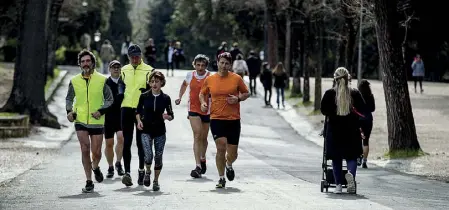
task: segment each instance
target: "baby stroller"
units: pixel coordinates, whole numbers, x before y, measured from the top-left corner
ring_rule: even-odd
[[[323,148],[322,169],[321,191],[322,192],[324,192],[324,188],[325,189],[327,193],[329,188],[335,188],[336,186],[335,180],[334,178],[332,164],[328,164],[329,159],[327,157],[326,152],[329,139],[328,141],[327,136],[328,122],[328,118],[326,117],[324,121],[321,121],[324,123],[324,127],[320,135],[321,136],[323,136],[324,143]],[[342,178],[346,174],[348,170],[346,165],[344,164],[343,163],[342,172]],[[347,188],[347,183],[346,179],[342,179],[342,188]]]

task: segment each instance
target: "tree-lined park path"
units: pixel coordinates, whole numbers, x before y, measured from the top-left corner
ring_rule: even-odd
[[[0,189],[0,209],[78,209],[82,208],[105,209],[140,209],[144,208],[167,209],[333,209],[449,209],[449,184],[417,178],[386,171],[378,167],[374,167],[367,170],[360,170],[357,176],[358,188],[358,195],[338,195],[320,192],[322,148],[301,137],[274,109],[266,109],[261,106],[262,98],[250,98],[242,104],[242,136],[240,141],[239,158],[235,164],[236,180],[227,183],[227,188],[218,190],[214,188],[218,177],[215,167],[215,145],[209,135],[209,148],[207,153],[208,171],[202,179],[194,179],[189,176],[190,171],[194,166],[192,151],[192,135],[187,116],[186,95],[180,106],[174,106],[175,120],[167,123],[167,142],[164,155],[164,167],[160,178],[161,192],[156,192],[141,186],[124,187],[119,178],[106,179],[103,183],[95,183],[95,194],[82,194],[81,189],[85,184],[78,141],[75,137],[64,146],[58,156],[22,175]],[[185,77],[186,71],[175,71],[175,77],[168,77],[164,92],[170,95],[174,101],[178,93],[179,87]],[[135,180],[137,174],[137,148],[133,144],[132,175]],[[105,171],[107,165],[104,156],[99,166]],[[61,114],[58,119],[64,119]]]

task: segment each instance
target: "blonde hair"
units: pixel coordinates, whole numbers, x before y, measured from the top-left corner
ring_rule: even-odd
[[[272,72],[274,74],[279,76],[280,75],[285,72],[285,70],[282,62],[279,62],[275,67]]]
[[[338,117],[339,116],[344,116],[349,115],[352,104],[351,92],[349,86],[349,81],[350,77],[349,73],[347,69],[343,67],[340,67],[336,69],[334,74],[335,86],[334,88],[336,92],[335,103],[336,101],[337,111],[336,109]]]

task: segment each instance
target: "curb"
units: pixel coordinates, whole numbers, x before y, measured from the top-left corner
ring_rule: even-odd
[[[48,105],[52,100],[54,95],[58,89],[61,85],[62,81],[65,79],[68,74],[68,70],[61,70],[60,74],[59,75],[52,83],[45,94],[46,104]],[[0,182],[0,187],[6,186],[7,184],[11,182],[18,177],[24,174],[34,168],[38,166],[43,163],[39,163],[30,167],[27,169],[11,178],[1,181]],[[74,129],[73,132],[69,135],[68,136],[67,140],[62,141],[61,140],[60,145],[57,149],[59,149],[63,147],[72,137],[75,133]]]

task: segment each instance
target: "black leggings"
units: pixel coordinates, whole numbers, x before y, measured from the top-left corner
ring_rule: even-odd
[[[256,92],[256,83],[257,83],[256,81],[257,77],[251,76],[249,77],[250,83],[250,89],[251,95],[255,94]]]
[[[271,88],[264,88],[265,90],[265,94],[264,99],[265,97],[265,103],[266,105],[270,105],[271,104],[271,100],[272,90]]]
[[[138,150],[139,162],[139,169],[144,169],[144,153],[141,140],[141,131],[137,129],[136,113],[136,109],[125,107],[121,109],[122,124],[122,128],[124,139],[123,153],[124,167],[126,173],[130,173],[131,156],[131,149],[133,138],[134,127],[136,127],[136,142]]]
[[[421,91],[423,89],[422,86],[423,77],[421,76],[415,76],[414,79],[414,87],[416,91],[417,82],[419,82],[420,87]]]

